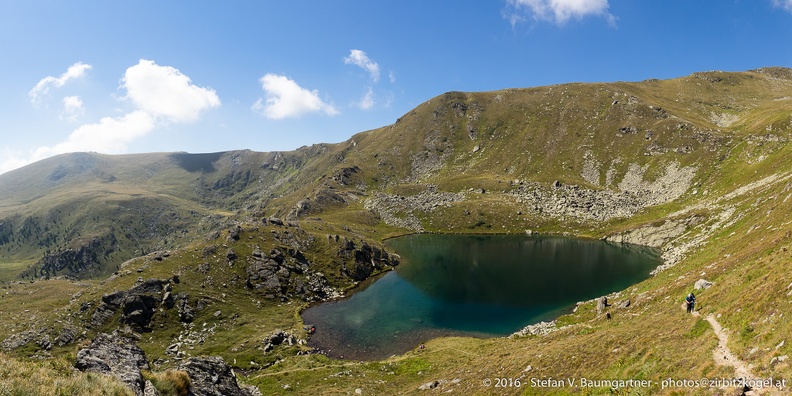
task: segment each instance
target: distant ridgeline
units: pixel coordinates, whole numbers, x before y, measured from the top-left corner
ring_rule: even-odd
[[[333,222],[374,241],[382,238],[374,229],[392,235],[408,232],[482,232],[521,233],[528,230],[603,236],[607,229],[651,208],[675,202],[694,202],[705,193],[713,194],[727,177],[740,177],[743,166],[760,166],[786,145],[790,124],[792,71],[782,68],[765,68],[741,73],[707,72],[670,80],[564,85],[474,93],[449,92],[421,104],[389,126],[357,134],[343,143],[306,146],[290,152],[157,153],[114,156],[91,153],[64,154],[0,175],[0,262],[29,263],[15,276],[44,277],[66,274],[81,277],[107,276],[130,258],[191,243],[236,223],[272,215],[290,220]]]

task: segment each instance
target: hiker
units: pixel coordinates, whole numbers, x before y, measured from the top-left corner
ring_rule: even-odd
[[[694,312],[695,298],[694,294],[691,292],[685,299],[685,301],[687,305],[687,312],[690,313]]]

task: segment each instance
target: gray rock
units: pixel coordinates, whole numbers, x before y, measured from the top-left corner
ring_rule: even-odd
[[[186,372],[190,379],[190,394],[197,396],[215,396],[219,395],[228,396],[248,396],[255,395],[248,390],[241,388],[237,382],[235,374],[231,368],[221,357],[212,356],[210,357],[194,357],[190,358],[181,364],[178,369]]]
[[[189,323],[193,321],[195,317],[195,310],[188,302],[188,295],[185,293],[180,293],[178,296],[178,300],[176,304],[180,321],[184,323]]]
[[[52,349],[53,345],[49,335],[45,334],[38,339],[37,343],[41,349],[48,351],[48,350]]]
[[[598,299],[596,308],[598,313],[600,313],[606,308],[609,306],[607,299],[608,298],[604,296],[599,299]]]
[[[143,395],[145,384],[140,370],[148,370],[149,366],[144,351],[137,346],[133,341],[126,338],[116,332],[112,334],[99,334],[94,340],[90,346],[79,351],[75,363],[75,367],[82,371],[94,372],[112,375],[127,385],[139,396]]]
[[[165,353],[167,355],[171,355],[175,356],[178,354],[181,343],[175,343],[173,344],[172,344],[166,348]]]
[[[266,220],[269,224],[271,224],[281,226],[285,225],[284,224],[282,220],[278,218],[272,217],[271,217]]]
[[[697,280],[694,285],[694,289],[697,290],[702,290],[710,288],[713,284],[712,282],[703,279]]]
[[[0,348],[7,350],[13,350],[25,345],[34,340],[38,333],[32,330],[12,334],[0,343]]]
[[[144,386],[143,395],[146,396],[160,396],[160,395],[159,391],[155,388],[152,382],[148,380],[146,380]]]
[[[227,241],[231,242],[239,240],[241,231],[242,231],[241,226],[237,226],[230,229],[229,230],[229,234],[227,238]]]
[[[509,338],[530,335],[545,335],[557,330],[556,324],[555,320],[550,322],[542,322],[532,325],[527,326],[520,330],[510,335]]]
[[[175,305],[175,301],[173,295],[170,291],[167,291],[163,296],[162,302],[161,303],[166,309],[170,309],[174,307]]]
[[[241,385],[242,390],[246,392],[251,396],[263,396],[263,395],[259,390],[258,388],[252,385]]]
[[[265,341],[270,343],[274,345],[279,345],[285,341],[289,334],[281,329],[276,329]]]
[[[437,388],[440,384],[440,381],[436,380],[424,384],[419,387],[419,390],[428,390]]]
[[[227,260],[232,261],[236,260],[238,256],[237,255],[235,251],[231,248],[229,248],[226,253],[226,256]]]
[[[99,327],[105,324],[113,315],[117,307],[113,307],[105,303],[101,303],[96,309],[92,315],[90,321],[90,325],[95,327]]]
[[[75,331],[71,328],[65,327],[55,339],[55,344],[59,346],[64,346],[70,344],[75,341],[76,335]]]
[[[157,279],[147,279],[141,283],[137,284],[127,291],[127,294],[134,295],[152,294],[161,293],[163,289],[164,285],[169,282]]]
[[[122,304],[122,315],[119,319],[120,322],[131,325],[135,331],[141,332],[147,329],[159,303],[160,299],[154,296],[148,295],[143,295],[129,294],[124,300]]]

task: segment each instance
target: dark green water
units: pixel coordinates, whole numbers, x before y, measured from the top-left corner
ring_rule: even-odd
[[[434,337],[452,335],[486,337],[507,335],[527,325],[554,318],[570,309],[576,303],[626,288],[648,277],[651,270],[661,263],[657,250],[631,245],[612,244],[600,241],[558,237],[505,235],[489,236],[449,235],[411,235],[387,241],[387,245],[401,255],[403,262],[397,269],[373,281],[364,282],[355,293],[345,299],[318,304],[304,311],[302,316],[306,324],[315,325],[318,331],[310,338],[309,345],[319,348],[334,356],[357,359],[379,359],[407,351]]]

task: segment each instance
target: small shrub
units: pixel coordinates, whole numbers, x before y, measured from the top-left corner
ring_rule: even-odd
[[[752,337],[753,337],[754,333],[754,327],[749,324],[745,324],[741,330],[740,333],[740,339],[744,341],[746,341]]]
[[[143,374],[145,379],[150,380],[154,386],[162,396],[186,396],[190,388],[190,381],[186,372],[177,370],[168,370],[158,373],[144,372]]]

